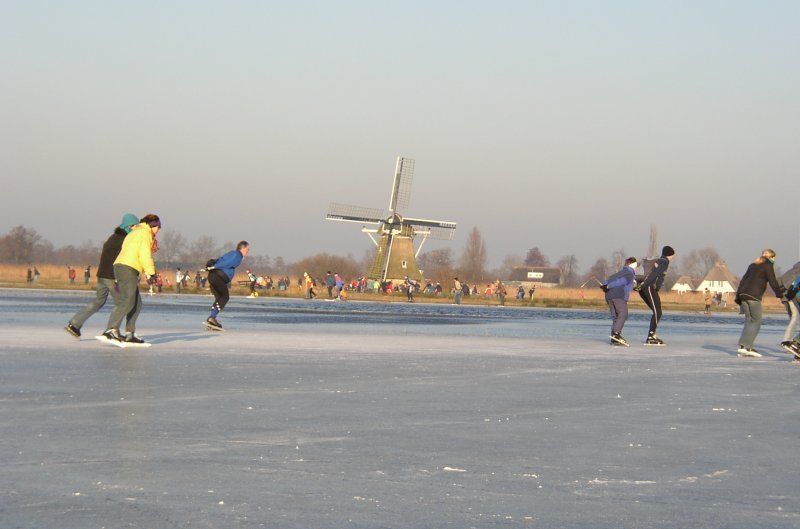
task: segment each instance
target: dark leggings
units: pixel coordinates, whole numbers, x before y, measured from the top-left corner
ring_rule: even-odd
[[[640,296],[653,313],[650,323],[649,330],[649,334],[654,334],[662,316],[662,311],[660,297],[658,291],[650,287],[640,290]]]
[[[217,270],[213,270],[208,276],[208,280],[212,294],[214,295],[215,299],[212,309],[215,308],[218,312],[223,310],[230,298],[228,285],[229,281],[227,276],[224,272]]]

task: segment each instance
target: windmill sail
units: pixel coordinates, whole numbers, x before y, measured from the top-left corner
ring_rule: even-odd
[[[413,179],[415,160],[408,158],[398,157],[397,159],[392,191],[389,208],[390,214],[395,214],[398,210],[408,208],[410,201],[410,196]]]
[[[426,238],[442,240],[452,240],[455,232],[456,226],[455,222],[407,218],[402,219],[405,224],[414,228],[415,233],[420,234],[425,234]]]
[[[333,220],[380,224],[384,219],[384,213],[381,209],[364,207],[337,203],[331,203],[325,219]]]

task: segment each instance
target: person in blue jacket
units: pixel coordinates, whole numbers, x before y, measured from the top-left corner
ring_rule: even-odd
[[[800,288],[800,260],[787,272],[779,279],[786,289],[784,296],[784,304],[790,319],[789,323],[785,331],[783,340],[780,345],[788,352],[794,355],[796,359],[800,359],[800,333],[797,332],[800,327],[800,301],[797,295]]]
[[[630,257],[625,260],[625,264],[621,270],[609,277],[605,283],[601,284],[601,288],[605,293],[605,298],[609,306],[612,319],[611,338],[611,345],[622,346],[629,346],[629,343],[622,337],[621,332],[628,316],[628,303],[630,295],[634,285],[635,273],[638,264],[635,257]]]
[[[215,298],[211,308],[211,313],[205,322],[205,325],[212,330],[222,330],[222,326],[216,319],[219,313],[223,310],[230,298],[229,289],[229,285],[233,279],[235,271],[249,252],[249,243],[245,241],[240,241],[237,245],[236,249],[226,253],[212,262],[209,262],[206,268],[209,271],[208,278],[210,289]]]

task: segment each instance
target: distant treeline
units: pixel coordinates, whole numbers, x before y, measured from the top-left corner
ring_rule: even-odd
[[[473,228],[461,255],[456,260],[452,248],[435,249],[419,255],[418,264],[428,279],[448,285],[455,276],[471,284],[509,278],[513,269],[518,266],[557,267],[562,271],[565,287],[595,286],[622,266],[622,262],[630,254],[621,248],[612,252],[610,258],[600,257],[585,272],[581,272],[577,258],[573,255],[566,255],[553,263],[538,247],[531,247],[524,257],[513,255],[506,256],[498,268],[487,269],[488,249],[477,228]],[[57,248],[34,230],[21,225],[13,228],[0,237],[0,262],[19,265],[50,264],[80,267],[97,264],[102,242],[98,244],[88,241],[78,247],[71,245]],[[300,278],[305,271],[318,279],[324,279],[327,270],[349,279],[361,277],[368,269],[374,253],[367,249],[361,259],[320,253],[288,263],[281,256],[273,257],[251,252],[243,266],[260,275],[289,275]],[[154,257],[158,268],[164,270],[178,268],[192,270],[202,267],[207,260],[235,248],[235,242],[218,243],[213,237],[205,236],[190,240],[177,233],[165,230],[158,236],[159,250]],[[681,274],[702,279],[720,259],[718,252],[712,248],[688,251],[677,261],[672,264],[666,283],[668,289]]]

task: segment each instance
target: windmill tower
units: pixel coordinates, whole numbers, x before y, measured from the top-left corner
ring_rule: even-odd
[[[407,276],[416,280],[422,280],[422,275],[416,263],[416,259],[427,238],[436,239],[451,240],[457,223],[451,222],[404,217],[400,212],[408,207],[414,170],[414,159],[398,157],[396,166],[389,205],[388,217],[381,209],[331,203],[325,219],[375,225],[373,228],[362,227],[362,231],[368,235],[376,247],[376,253],[367,276],[380,281],[393,280],[400,280]],[[423,236],[422,240],[415,252],[413,242],[415,236]]]

